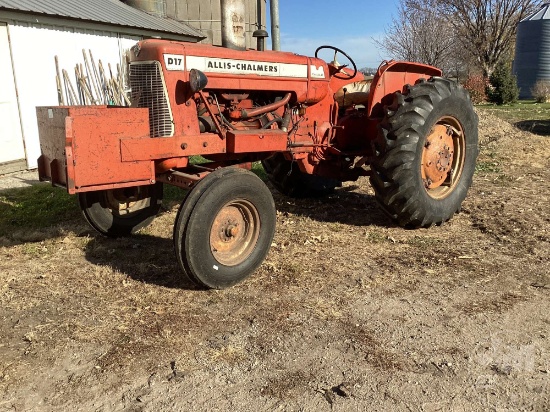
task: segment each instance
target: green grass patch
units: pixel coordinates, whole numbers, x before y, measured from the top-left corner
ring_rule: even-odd
[[[475,172],[490,173],[500,173],[501,171],[502,170],[498,167],[498,163],[491,161],[478,161],[476,164]]]
[[[60,188],[55,188],[46,184],[42,184],[29,187],[11,189],[0,192],[0,236],[6,236],[14,231],[28,229],[39,229],[51,226],[62,221],[67,220],[81,218],[80,209],[77,203],[75,196],[68,195],[66,191]]]
[[[180,204],[183,200],[187,194],[188,190],[175,186],[167,184],[164,184],[163,191],[163,205],[170,208],[176,204]]]
[[[414,237],[407,240],[406,242],[407,244],[421,248],[426,248],[430,247],[435,246],[441,243],[441,240],[431,237],[421,236],[415,235]]]
[[[189,164],[193,165],[195,164],[199,165],[202,164],[207,163],[210,161],[199,155],[194,155],[189,157]]]
[[[365,231],[365,236],[368,241],[372,243],[384,243],[389,241],[388,237],[385,235],[376,231]]]
[[[262,162],[257,162],[253,163],[251,171],[254,173],[264,181],[267,181],[268,178],[266,173],[261,163]]]
[[[498,106],[496,105],[478,105],[477,107],[513,124],[519,128],[539,135],[550,136],[550,103],[538,103],[533,100],[523,100],[514,104]]]
[[[52,226],[64,221],[81,219],[81,212],[77,200],[77,196],[69,195],[64,189],[53,187],[47,184],[40,184],[29,187],[9,189],[0,192],[0,236],[6,236],[16,231],[22,231],[41,229]],[[164,185],[164,196],[163,203],[169,208],[182,202],[188,191],[171,185]],[[267,180],[267,176],[260,162],[253,163],[252,171],[263,180]],[[200,162],[202,159],[194,159]]]

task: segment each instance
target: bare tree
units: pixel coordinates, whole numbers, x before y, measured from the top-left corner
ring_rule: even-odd
[[[447,18],[438,13],[435,1],[431,0],[416,3],[410,6],[408,0],[400,0],[397,16],[392,19],[392,23],[387,29],[383,38],[376,43],[394,59],[414,61],[439,67],[445,70],[454,66],[451,62],[453,46],[455,42],[454,29]]]
[[[433,0],[437,14],[446,16],[448,21],[454,28],[453,32],[463,48],[476,58],[477,62],[485,77],[489,77],[500,60],[512,55],[514,46],[518,23],[534,11],[541,2],[537,0]],[[421,0],[405,0],[406,8],[413,10],[423,10],[425,2]]]

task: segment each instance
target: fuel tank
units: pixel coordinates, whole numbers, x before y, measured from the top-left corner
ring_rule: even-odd
[[[130,62],[132,67],[142,64],[157,64],[171,100],[191,97],[183,95],[185,87],[181,82],[188,82],[190,69],[201,70],[209,78],[206,90],[235,91],[259,91],[292,93],[292,102],[309,105],[319,102],[328,95],[330,78],[327,65],[323,60],[286,52],[248,50],[238,51],[216,46],[202,44],[157,40],[146,40],[136,44],[130,52]]]

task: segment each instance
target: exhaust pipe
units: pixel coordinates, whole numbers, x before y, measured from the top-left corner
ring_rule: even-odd
[[[246,50],[246,29],[245,24],[246,20],[245,15],[245,0],[221,0],[221,12],[222,46],[234,50]]]
[[[257,0],[257,23],[258,29],[253,32],[252,36],[257,39],[257,51],[265,51],[265,39],[270,36],[267,31],[263,29],[263,23],[262,25],[263,17],[262,8],[264,0]]]
[[[269,37],[269,33],[265,30],[260,30],[262,29],[254,31],[252,36],[257,39],[257,50],[260,51],[265,51],[265,38]]]
[[[272,50],[279,51],[280,49],[280,33],[279,10],[279,0],[270,0],[271,25],[272,41]]]

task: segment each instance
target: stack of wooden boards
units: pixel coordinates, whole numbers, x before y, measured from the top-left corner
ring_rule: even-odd
[[[58,56],[55,56],[56,74],[56,81],[59,105],[106,105],[127,106],[131,105],[127,90],[125,90],[125,83],[120,64],[117,64],[117,73],[113,76],[113,71],[109,62],[107,74],[101,60],[99,60],[96,66],[91,50],[88,50],[88,55],[84,49],[82,49],[84,64],[80,63],[76,64],[74,72],[76,83],[75,88],[66,69],[60,70]]]

